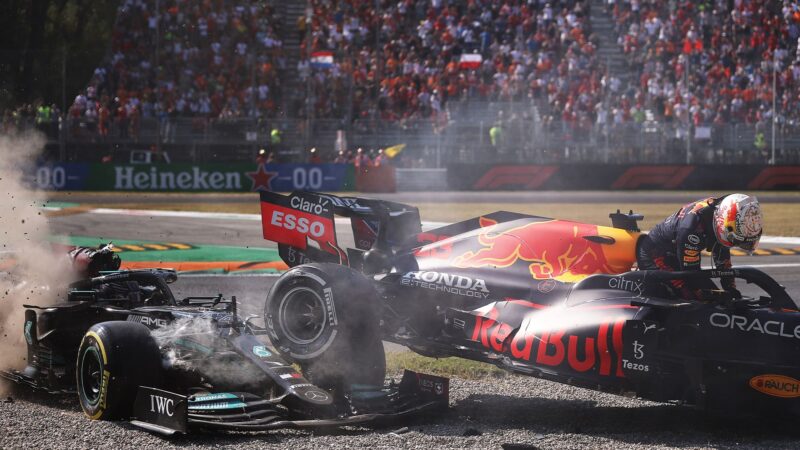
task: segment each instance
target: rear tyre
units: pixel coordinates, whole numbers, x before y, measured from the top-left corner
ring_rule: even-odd
[[[266,301],[264,315],[272,343],[285,358],[300,365],[309,381],[321,387],[332,389],[348,388],[352,384],[382,385],[385,377],[385,354],[380,336],[378,295],[371,283],[364,275],[349,268],[336,264],[316,263],[295,267],[283,275],[270,291]]]
[[[77,389],[81,408],[90,419],[101,420],[128,419],[131,414],[133,405],[139,386],[157,387],[161,380],[162,368],[159,348],[146,326],[137,323],[121,321],[113,321],[100,323],[92,326],[84,336],[79,349],[76,370]]]

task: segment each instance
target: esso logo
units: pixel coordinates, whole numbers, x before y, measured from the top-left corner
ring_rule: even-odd
[[[305,234],[309,234],[316,238],[322,237],[326,232],[324,224],[318,221],[312,221],[305,217],[297,217],[296,215],[279,211],[273,211],[272,216],[270,221],[271,225],[288,230],[295,230],[300,233]]]

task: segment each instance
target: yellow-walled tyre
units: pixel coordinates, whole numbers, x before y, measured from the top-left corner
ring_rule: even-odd
[[[142,324],[122,321],[102,322],[91,327],[84,336],[79,349],[76,367],[77,390],[81,407],[85,414],[92,420],[107,420],[126,419],[130,417],[137,391],[139,386],[158,387],[161,381],[162,369],[160,351],[148,328]]]

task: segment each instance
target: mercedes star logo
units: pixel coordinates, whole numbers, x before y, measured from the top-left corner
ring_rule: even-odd
[[[323,401],[328,399],[328,395],[324,392],[317,390],[311,390],[306,392],[305,392],[304,396],[313,401]]]

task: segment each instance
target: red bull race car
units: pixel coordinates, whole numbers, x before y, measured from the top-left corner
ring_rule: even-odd
[[[417,208],[394,202],[302,192],[285,195],[262,191],[261,206],[264,238],[278,243],[280,255],[290,268],[269,291],[264,312],[267,332],[279,353],[287,360],[299,364],[311,382],[325,387],[348,379],[371,384],[384,377],[383,340],[401,344],[422,355],[434,357],[458,357],[491,363],[513,372],[583,387],[658,401],[682,403],[717,412],[800,412],[800,316],[797,303],[768,275],[754,268],[676,272],[634,270],[639,215],[611,213],[612,226],[600,226],[501,211],[423,232]],[[749,284],[758,293],[740,298],[722,290],[705,290],[703,301],[686,301],[675,296],[670,281],[713,280],[732,276]],[[353,246],[344,248],[338,243],[335,216],[343,216],[353,235]]]

